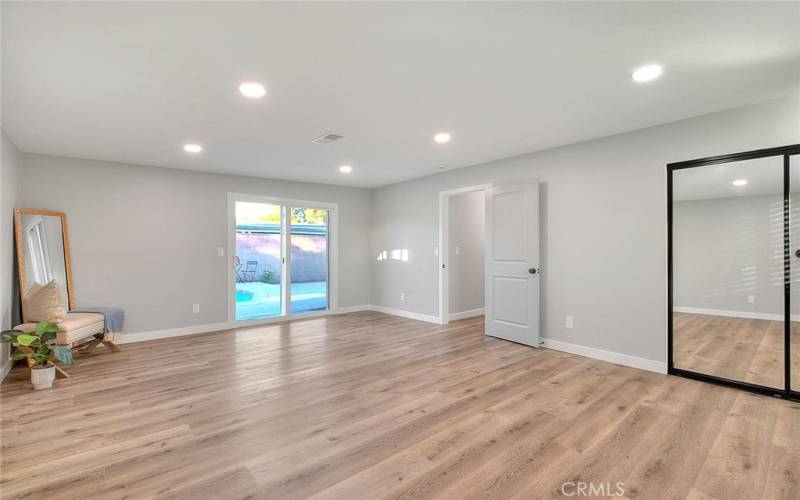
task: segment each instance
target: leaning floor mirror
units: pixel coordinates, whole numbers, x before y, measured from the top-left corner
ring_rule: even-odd
[[[15,229],[16,251],[20,292],[23,305],[23,319],[30,321],[26,316],[26,300],[39,290],[45,288],[57,288],[59,302],[63,308],[74,309],[74,301],[66,214],[61,212],[22,208],[16,208],[15,213]]]
[[[671,373],[786,398],[800,399],[800,339],[797,326],[800,322],[800,191],[800,146],[795,145],[677,163],[668,165],[669,272],[669,369]]]

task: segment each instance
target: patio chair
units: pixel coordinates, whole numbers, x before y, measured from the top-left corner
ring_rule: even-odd
[[[241,273],[243,277],[243,281],[251,281],[249,282],[255,281],[256,277],[256,273],[258,265],[258,261],[247,261],[245,268]]]
[[[240,263],[236,263],[235,266],[235,272],[236,280],[237,282],[241,282],[245,281],[245,278],[242,272],[242,264]]]

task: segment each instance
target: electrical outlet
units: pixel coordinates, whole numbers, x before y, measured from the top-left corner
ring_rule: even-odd
[[[460,248],[459,246],[455,246],[455,254],[456,256],[460,255]]]
[[[403,292],[401,292],[400,295],[400,301],[404,301],[405,297],[405,293]]]
[[[756,297],[753,295],[748,295],[747,298],[747,302],[751,304],[755,304],[756,302]]]
[[[192,312],[195,313],[199,313],[200,311],[200,305],[198,304],[193,304],[192,307]]]
[[[217,247],[217,254],[219,257],[223,257],[224,255],[224,248],[222,247]]]
[[[565,325],[567,329],[571,329],[574,328],[574,318],[571,316],[566,316],[565,321]]]
[[[434,255],[437,256],[439,255],[439,248],[438,246],[434,246]]]

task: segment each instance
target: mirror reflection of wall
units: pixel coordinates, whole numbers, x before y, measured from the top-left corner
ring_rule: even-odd
[[[58,212],[51,212],[27,209],[16,209],[17,238],[17,252],[21,291],[23,298],[23,316],[24,314],[24,299],[32,290],[56,283],[62,304],[66,305],[70,304],[69,295],[71,277],[69,275],[69,257],[64,246],[65,236],[65,216]]]
[[[784,249],[783,204],[783,157],[779,156],[677,170],[673,172],[673,355],[674,367],[743,382],[778,388],[784,388]],[[800,307],[800,292],[792,298]]]

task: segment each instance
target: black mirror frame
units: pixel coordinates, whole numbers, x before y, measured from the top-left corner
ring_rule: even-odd
[[[800,155],[800,144],[793,145],[704,158],[667,164],[667,246],[668,276],[667,318],[668,352],[668,373],[674,375],[717,384],[789,400],[800,401],[800,391],[791,390],[791,301],[790,260],[791,256],[789,215],[790,203],[790,156]],[[673,238],[673,173],[677,170],[769,157],[780,157],[783,156],[783,187],[784,259],[784,389],[779,389],[682,369],[675,367],[673,355]]]

